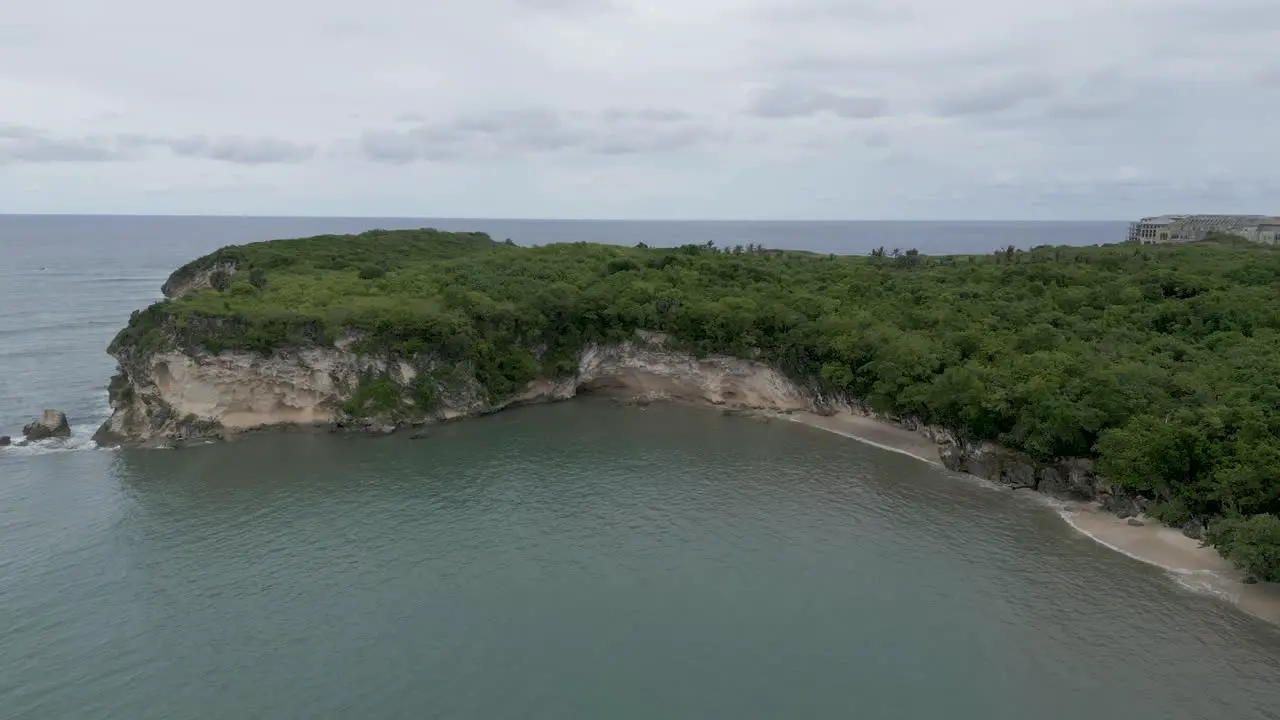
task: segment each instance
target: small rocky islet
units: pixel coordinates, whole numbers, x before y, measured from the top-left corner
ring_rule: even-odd
[[[49,439],[65,439],[71,436],[71,429],[66,415],[62,411],[51,409],[44,409],[40,417],[25,425],[22,430],[23,436],[16,444],[10,435],[0,435],[0,447],[23,446],[33,442]]]
[[[26,440],[30,442],[51,438],[66,438],[71,436],[71,429],[65,413],[57,410],[45,409],[40,418],[24,426],[23,433]]]
[[[1003,484],[1102,504],[1123,517],[1142,515],[1203,538],[1259,580],[1280,580],[1280,385],[1280,250],[1226,237],[1181,245],[1009,248],[987,255],[929,257],[911,250],[850,257],[743,246],[624,247],[584,243],[521,247],[480,234],[423,229],[279,240],[224,248],[175,270],[163,287],[165,299],[135,314],[108,348],[120,366],[108,389],[114,413],[94,437],[102,445],[156,446],[222,439],[263,427],[305,424],[378,434],[494,412],[513,405],[566,399],[582,392],[611,393],[632,400],[676,399],[751,413],[866,413],[920,431],[938,443],[944,464]]]

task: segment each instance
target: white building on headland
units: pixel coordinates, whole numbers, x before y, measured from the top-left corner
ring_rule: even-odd
[[[1280,217],[1259,215],[1163,215],[1152,217],[1147,217],[1130,224],[1128,241],[1140,243],[1160,243],[1189,242],[1201,240],[1211,233],[1225,233],[1239,236],[1251,241],[1264,244],[1277,244],[1280,240]]]

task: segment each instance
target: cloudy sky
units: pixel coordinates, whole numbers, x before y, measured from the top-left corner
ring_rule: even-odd
[[[1165,212],[1280,212],[1280,0],[359,0],[222,0],[197,4],[167,0],[9,0],[0,14],[0,212],[92,212],[507,217],[866,219],[1112,219]]]

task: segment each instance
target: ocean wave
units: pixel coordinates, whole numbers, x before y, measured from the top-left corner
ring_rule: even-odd
[[[1238,589],[1239,582],[1218,570],[1206,569],[1196,569],[1174,566],[1142,552],[1132,551],[1105,539],[1098,533],[1092,532],[1080,525],[1076,519],[1076,513],[1069,504],[1064,503],[1058,510],[1058,514],[1072,529],[1102,546],[1132,559],[1158,568],[1184,590],[1198,594],[1234,601],[1236,594],[1232,589]]]
[[[71,426],[71,436],[67,438],[49,438],[25,444],[16,444],[24,441],[18,438],[14,439],[15,444],[4,448],[0,448],[0,455],[31,456],[58,453],[97,450],[112,451],[117,448],[100,448],[92,438],[100,424],[77,424]]]
[[[1176,571],[1169,571],[1176,584],[1190,592],[1210,596],[1229,601],[1233,601],[1235,597],[1229,588],[1231,580],[1223,577],[1218,573],[1210,571]]]
[[[89,450],[114,451],[115,447],[99,447],[93,440],[93,435],[110,414],[108,413],[94,423],[79,423],[72,425],[72,434],[66,438],[46,438],[39,441],[20,444],[23,438],[13,437],[14,446],[0,447],[0,456],[9,455],[49,455],[58,452],[79,452]]]

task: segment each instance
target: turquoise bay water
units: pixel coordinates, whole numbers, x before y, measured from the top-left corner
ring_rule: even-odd
[[[531,408],[435,429],[425,441],[288,432],[181,451],[99,451],[87,439],[106,412],[104,388],[114,362],[101,351],[131,312],[159,297],[159,285],[173,268],[220,245],[284,236],[430,224],[470,229],[469,221],[206,218],[0,218],[0,433],[14,433],[44,406],[67,410],[77,434],[67,447],[0,449],[0,720],[296,718],[777,718],[781,717],[1240,720],[1280,718],[1280,630],[1181,588],[1162,572],[1102,548],[1026,497],[989,489],[897,455],[787,422],[763,423],[677,407],[622,408],[598,399]],[[1011,223],[580,223],[479,221],[478,227],[523,243],[575,240],[746,243],[860,253],[879,245],[977,252],[1007,245],[1105,242],[1124,225]]]

